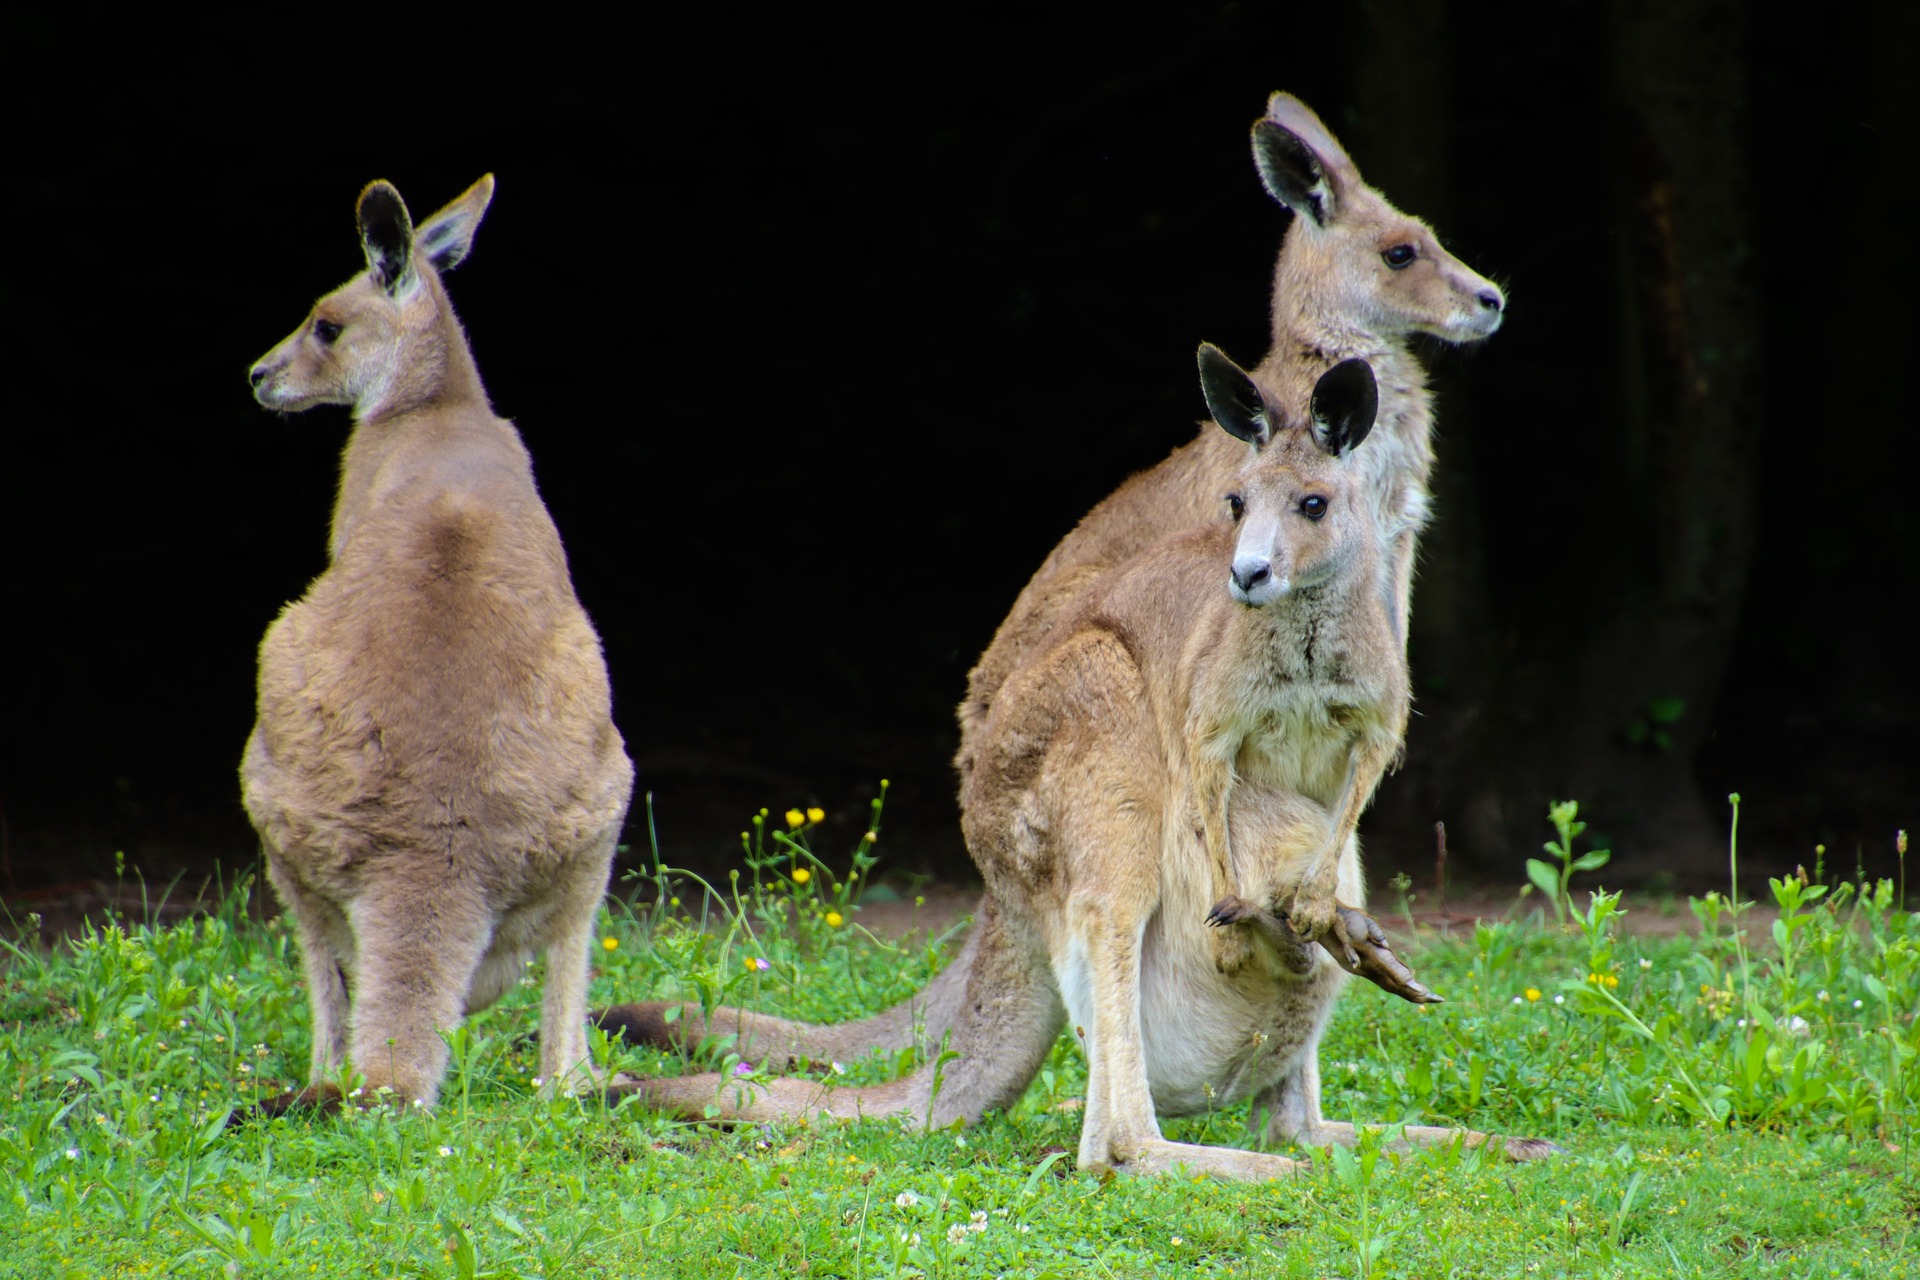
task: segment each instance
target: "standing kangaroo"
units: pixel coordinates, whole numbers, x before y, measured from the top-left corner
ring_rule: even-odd
[[[1145,1173],[1176,1168],[1253,1180],[1304,1167],[1278,1155],[1168,1142],[1156,1116],[1190,1114],[1252,1098],[1272,1141],[1351,1144],[1354,1128],[1320,1116],[1317,1045],[1345,976],[1330,956],[1271,915],[1302,881],[1328,877],[1348,901],[1363,894],[1353,823],[1398,747],[1409,705],[1407,669],[1379,565],[1387,545],[1356,452],[1375,422],[1376,382],[1364,360],[1342,361],[1318,379],[1308,427],[1282,430],[1288,415],[1213,347],[1201,348],[1202,383],[1217,423],[1243,442],[1224,521],[1175,534],[1082,588],[1078,601],[1008,678],[977,731],[977,762],[963,784],[964,835],[987,883],[987,900],[961,957],[967,987],[926,1012],[929,1042],[958,1052],[958,1059],[879,1088],[830,1090],[792,1078],[746,1087],[710,1075],[636,1083],[649,1100],[696,1115],[717,1102],[725,1116],[755,1120],[795,1114],[902,1114],[939,1126],[1012,1104],[1023,1093],[1066,1020],[1078,1034],[1090,1064],[1078,1163]],[[1249,896],[1213,904],[1215,923],[1252,923],[1253,962],[1227,972],[1214,965],[1207,919],[1207,847],[1191,831],[1210,802],[1210,761],[1223,751],[1234,764],[1223,810],[1236,835],[1234,874]],[[603,1015],[603,1021],[659,1042],[673,1033],[661,1009],[645,1006]],[[1407,1140],[1488,1142],[1482,1133],[1410,1126]],[[1526,1160],[1551,1149],[1533,1140],[1508,1141],[1506,1154]],[[698,1006],[687,1006],[676,1021],[699,1025]]]
[[[1505,310],[1502,292],[1442,248],[1429,226],[1399,211],[1364,181],[1343,148],[1311,110],[1289,94],[1275,93],[1251,132],[1254,162],[1267,192],[1296,215],[1280,249],[1274,275],[1271,349],[1252,377],[1278,404],[1303,404],[1319,377],[1344,359],[1365,359],[1380,386],[1376,444],[1357,459],[1360,491],[1382,517],[1378,530],[1388,550],[1380,565],[1393,606],[1391,626],[1404,652],[1418,534],[1429,520],[1433,414],[1424,371],[1408,346],[1419,332],[1456,343],[1485,339],[1499,327]],[[1040,566],[971,673],[959,714],[961,740],[955,763],[964,781],[977,762],[976,732],[1010,673],[1049,638],[1087,581],[1172,532],[1220,520],[1219,495],[1240,466],[1239,450],[1226,437],[1203,427],[1198,437],[1153,468],[1132,478],[1085,516]],[[1320,881],[1285,907],[1295,926],[1315,939],[1341,936],[1345,919]],[[1213,884],[1220,895],[1237,894],[1225,829],[1216,807],[1206,827]],[[1215,943],[1219,962],[1229,967],[1247,960],[1245,940],[1228,934]]]
[[[1500,290],[1445,251],[1427,225],[1400,212],[1362,180],[1349,156],[1312,111],[1292,95],[1276,93],[1251,131],[1254,163],[1269,194],[1295,213],[1278,255],[1273,286],[1273,347],[1251,376],[1261,394],[1278,405],[1304,405],[1320,377],[1344,359],[1365,358],[1378,379],[1378,416],[1372,442],[1351,464],[1379,518],[1374,530],[1385,540],[1379,561],[1403,652],[1417,536],[1427,518],[1433,418],[1424,370],[1408,348],[1412,335],[1422,333],[1460,344],[1490,336],[1501,324],[1505,302]],[[1041,565],[971,673],[959,714],[961,741],[956,759],[963,797],[975,765],[977,731],[1010,674],[1046,645],[1091,582],[1174,531],[1226,522],[1220,498],[1244,461],[1244,447],[1203,424],[1197,437],[1150,470],[1132,478],[1084,517]],[[916,1044],[917,1028],[943,1024],[945,1014],[990,981],[973,969],[989,961],[971,942],[924,990],[896,1007],[855,1022],[821,1027],[728,1008],[714,1017],[742,1034],[743,1049],[756,1042],[816,1060],[842,1059]],[[1342,911],[1324,893],[1324,880],[1289,907],[1308,932],[1360,957],[1365,975],[1402,994],[1413,994],[1405,970],[1386,953],[1378,928],[1360,912]],[[1209,832],[1210,901],[1247,895],[1231,874],[1234,857],[1216,813]],[[1215,933],[1216,961],[1230,969],[1250,957],[1245,929]],[[631,1034],[644,1035],[649,1005],[610,1012],[633,1019]],[[976,912],[976,930],[996,909],[990,895]]]
[[[329,566],[268,629],[259,653],[258,716],[241,768],[245,806],[263,842],[270,880],[295,921],[309,989],[313,1039],[309,1088],[266,1106],[333,1105],[343,1064],[364,1076],[367,1096],[433,1104],[448,1062],[442,1033],[501,996],[537,949],[547,948],[540,1069],[550,1088],[588,1078],[584,1023],[590,937],[630,795],[633,771],[610,715],[610,688],[598,639],[575,596],[560,538],[535,488],[529,456],[514,426],[494,415],[439,275],[464,259],[494,190],[490,174],[416,230],[396,189],[383,181],[367,185],[356,205],[367,270],[318,301],[302,324],[249,371],[258,403],[281,413],[340,403],[354,411],[332,521]]]

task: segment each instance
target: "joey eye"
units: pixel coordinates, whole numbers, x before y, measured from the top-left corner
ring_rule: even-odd
[[[1412,244],[1400,244],[1387,249],[1381,255],[1386,264],[1393,270],[1400,270],[1411,264],[1417,258],[1417,251]]]
[[[1245,502],[1239,494],[1229,494],[1226,499],[1232,519],[1237,523],[1244,515]]]
[[[323,319],[316,319],[313,324],[313,333],[323,345],[332,345],[342,332],[342,326],[334,322]]]
[[[1323,496],[1316,494],[1302,498],[1298,510],[1309,519],[1317,521],[1323,518],[1328,509],[1328,500]]]

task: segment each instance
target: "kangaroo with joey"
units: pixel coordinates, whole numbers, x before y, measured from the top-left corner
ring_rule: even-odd
[[[1266,1141],[1352,1144],[1354,1127],[1321,1117],[1316,1049],[1351,959],[1279,921],[1275,908],[1297,899],[1301,884],[1357,904],[1365,894],[1353,825],[1399,744],[1408,708],[1408,677],[1380,562],[1391,550],[1359,463],[1377,414],[1376,380],[1365,360],[1342,361],[1317,379],[1305,424],[1214,348],[1201,348],[1202,385],[1222,432],[1237,439],[1241,462],[1222,504],[1230,518],[1176,533],[1088,583],[1052,633],[1008,678],[978,731],[976,764],[963,781],[963,832],[986,881],[986,899],[948,983],[919,1008],[926,1045],[956,1054],[885,1086],[837,1089],[793,1077],[753,1083],[706,1075],[638,1081],[630,1087],[669,1110],[757,1121],[796,1115],[899,1115],[937,1128],[1015,1103],[1037,1073],[1063,1024],[1073,1028],[1090,1064],[1078,1162],[1146,1174],[1180,1167],[1242,1180],[1288,1175],[1304,1164],[1270,1153],[1168,1142],[1157,1121],[1251,1099]],[[646,1042],[691,1044],[702,1034],[733,1033],[743,1054],[812,1049],[811,1036],[786,1038],[777,1019],[639,1004],[606,1011],[601,1022]],[[1215,902],[1207,842],[1198,836],[1222,788],[1240,896]],[[1208,905],[1216,922],[1249,924],[1251,962],[1228,970],[1214,963]],[[1410,1125],[1407,1141],[1487,1143],[1485,1133]],[[1546,1154],[1550,1144],[1518,1138],[1502,1146],[1516,1160]]]

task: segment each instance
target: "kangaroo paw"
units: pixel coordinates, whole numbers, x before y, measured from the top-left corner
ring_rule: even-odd
[[[1354,908],[1336,905],[1333,930],[1321,943],[1335,961],[1349,972],[1365,978],[1391,993],[1416,1004],[1439,1003],[1443,1000],[1417,979],[1411,969],[1393,953],[1379,924],[1364,912]]]
[[[1251,922],[1264,912],[1255,903],[1230,893],[1214,904],[1205,920],[1208,925],[1215,928]]]
[[[1254,903],[1230,894],[1215,904],[1207,919],[1209,925],[1218,928],[1245,925],[1251,927],[1272,946],[1283,964],[1293,972],[1304,974],[1313,967],[1312,944],[1300,938],[1284,920]],[[1215,939],[1217,959],[1220,939]]]

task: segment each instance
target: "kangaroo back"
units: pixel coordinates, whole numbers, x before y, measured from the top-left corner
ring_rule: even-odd
[[[550,950],[542,1075],[570,1079],[584,1063],[584,989],[589,935],[631,789],[632,770],[610,715],[610,690],[598,640],[575,596],[559,536],[535,488],[529,456],[513,426],[494,415],[439,275],[465,258],[494,188],[488,176],[417,229],[391,185],[370,183],[356,205],[367,269],[317,302],[298,328],[253,366],[249,377],[260,404],[286,413],[325,403],[350,405],[356,422],[343,455],[327,568],[269,629],[260,649],[258,719],[241,768],[245,803],[265,845],[270,877],[295,921],[307,969],[315,1022],[310,1102],[345,1065],[402,1098],[432,1102],[446,1061],[441,1033],[506,989],[532,950]]]

